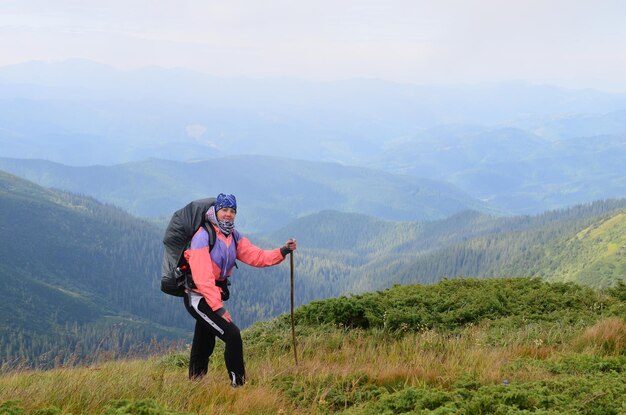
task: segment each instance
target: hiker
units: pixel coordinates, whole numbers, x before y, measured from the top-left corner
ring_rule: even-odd
[[[187,310],[196,320],[194,335],[191,350],[189,369],[189,379],[200,379],[208,372],[208,361],[214,349],[216,336],[225,342],[224,357],[232,387],[242,386],[245,382],[245,373],[242,340],[239,329],[234,323],[228,311],[224,307],[222,302],[229,298],[228,279],[235,264],[235,259],[252,266],[263,267],[275,265],[283,261],[287,254],[296,249],[296,239],[290,239],[283,247],[272,250],[264,250],[254,245],[245,237],[241,236],[235,228],[235,219],[237,211],[236,196],[220,193],[205,215],[206,226],[212,226],[216,231],[215,245],[209,250],[209,234],[204,226],[200,226],[194,234],[189,247],[184,254],[189,264],[195,287],[187,287],[184,302]]]

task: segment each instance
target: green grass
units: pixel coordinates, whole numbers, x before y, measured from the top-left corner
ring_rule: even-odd
[[[550,284],[532,279],[450,280],[431,286],[396,287],[382,292],[312,303],[297,311],[299,366],[294,365],[288,316],[257,324],[243,333],[249,382],[242,388],[229,388],[222,357],[223,347],[218,344],[207,375],[202,381],[187,381],[188,352],[181,351],[144,360],[117,361],[82,368],[11,372],[0,376],[0,414],[293,414],[621,414],[626,413],[626,287],[622,285],[602,293],[570,284]],[[500,293],[499,302],[479,307],[491,293]],[[398,310],[391,325],[389,321],[390,310]],[[353,325],[347,315],[355,317]]]

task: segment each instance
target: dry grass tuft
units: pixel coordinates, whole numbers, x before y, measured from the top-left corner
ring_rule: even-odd
[[[626,323],[623,319],[616,317],[611,317],[600,321],[588,329],[581,335],[572,341],[572,346],[578,351],[591,351],[608,355],[621,355],[626,354]]]
[[[232,405],[232,410],[234,414],[278,414],[282,413],[286,414],[293,413],[294,409],[287,401],[284,396],[277,394],[273,389],[265,385],[260,386],[256,386],[247,390],[242,389],[237,391],[237,397]]]

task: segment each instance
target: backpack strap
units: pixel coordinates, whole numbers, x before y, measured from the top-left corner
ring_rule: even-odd
[[[238,232],[235,230],[234,229],[232,234],[233,236],[233,241],[235,245],[235,248],[237,248],[238,238]],[[238,268],[237,261],[235,261],[234,266],[237,270]]]
[[[207,221],[203,222],[202,226],[208,234],[209,252],[211,252],[211,251],[215,245],[216,241],[216,232],[212,225],[210,224],[207,225]]]

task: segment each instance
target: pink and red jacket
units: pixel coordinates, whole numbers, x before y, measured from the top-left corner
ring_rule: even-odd
[[[216,311],[223,306],[221,298],[221,288],[214,283],[218,281],[222,281],[229,277],[235,264],[235,260],[239,260],[244,263],[256,267],[265,267],[275,265],[285,260],[279,248],[271,250],[264,250],[252,244],[246,237],[242,237],[236,229],[227,237],[215,225],[207,224],[213,226],[216,232],[216,240],[213,249],[209,253],[209,234],[202,226],[197,230],[191,241],[190,248],[183,253],[189,263],[196,288],[194,290],[202,295],[212,310]],[[236,234],[237,244],[233,239],[233,234]]]

